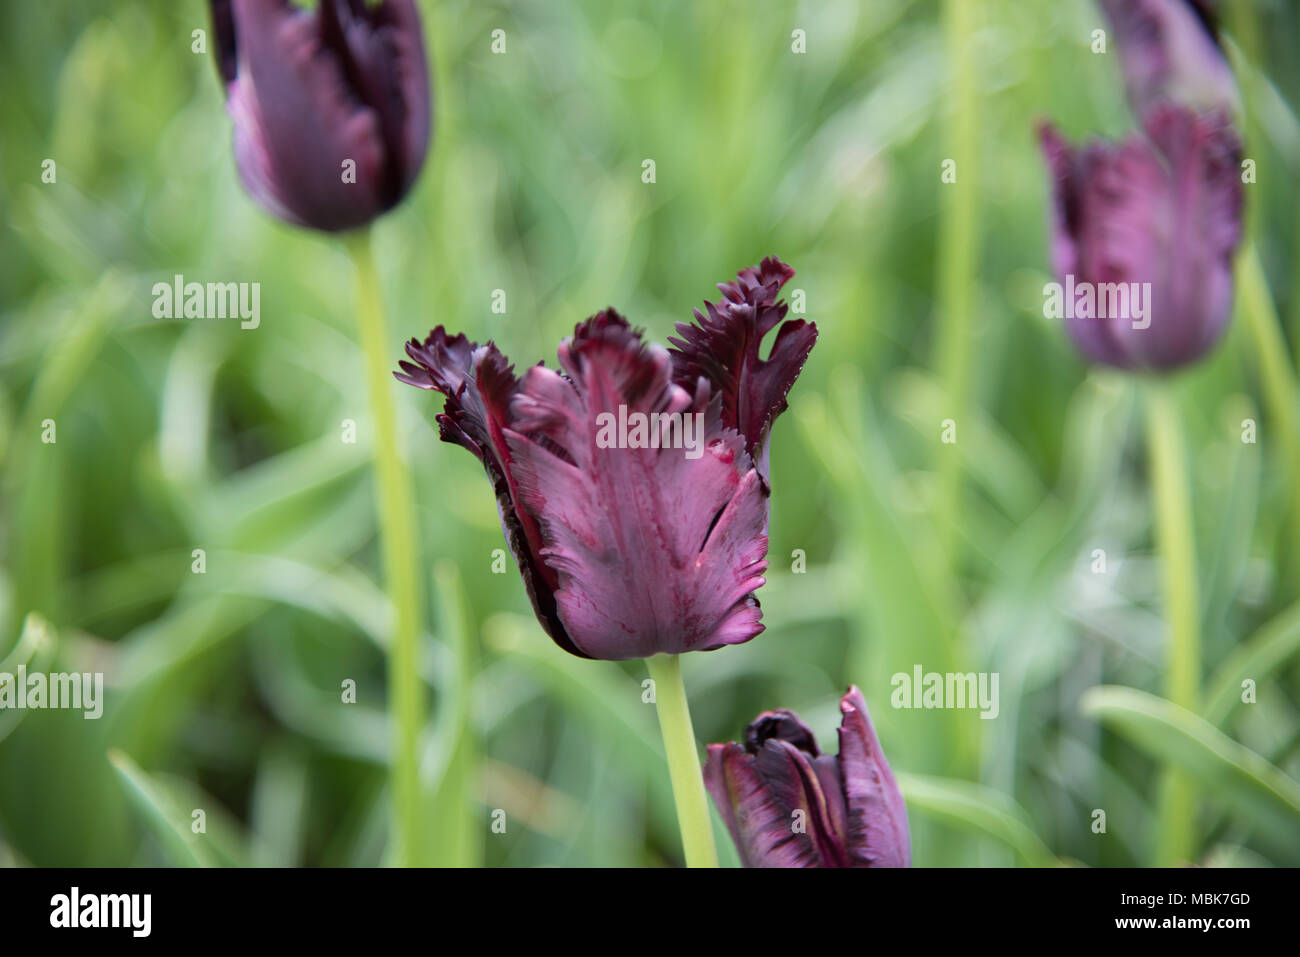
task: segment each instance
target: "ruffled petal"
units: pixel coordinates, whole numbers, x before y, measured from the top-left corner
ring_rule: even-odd
[[[795,271],[775,257],[765,258],[758,266],[741,270],[735,282],[718,285],[724,297],[716,304],[705,301],[705,313],[695,310],[695,323],[676,323],[678,338],[671,338],[674,381],[690,393],[699,378],[709,381],[713,394],[721,396],[723,425],[744,435],[746,450],[766,478],[767,440],[772,423],[787,406],[787,396],[817,339],[816,325],[800,319],[781,323],[767,360],[759,358],[762,339],[785,318],[788,306],[775,298]]]
[[[512,458],[506,434],[512,423],[512,404],[520,385],[507,358],[491,342],[481,347],[461,334],[451,337],[440,325],[422,343],[412,338],[405,349],[412,362],[400,362],[402,372],[394,374],[397,379],[419,388],[438,391],[446,397],[444,412],[437,417],[442,440],[466,447],[481,460],[493,486],[504,531],[540,623],[558,645],[577,656],[587,657],[569,637],[559,617],[554,592],[559,579],[541,558],[543,543],[537,519],[521,504],[512,471]]]
[[[765,580],[767,493],[750,465],[742,436],[722,426],[717,403],[705,404],[706,393],[690,394],[669,379],[670,361],[664,348],[643,343],[639,334],[611,309],[584,322],[558,351],[567,377],[538,365],[527,371],[513,405],[513,425],[507,434],[520,501],[541,523],[544,562],[558,575],[557,604],[569,636],[588,656],[604,659],[622,659],[713,648],[749,640],[762,630],[760,609],[753,593]],[[675,417],[683,429],[661,431],[666,447],[619,447],[648,443],[652,428],[633,439],[634,416]]]

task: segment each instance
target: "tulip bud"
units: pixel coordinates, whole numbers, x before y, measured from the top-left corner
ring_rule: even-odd
[[[697,318],[702,325],[680,324],[677,350],[649,344],[612,308],[581,322],[558,349],[561,372],[534,365],[521,378],[492,342],[483,347],[436,327],[424,341],[410,340],[398,380],[445,395],[441,439],[461,445],[479,457],[492,481],[504,529],[541,625],[563,649],[583,657],[613,660],[705,650],[748,641],[764,630],[755,590],[764,583],[769,491],[764,455],[769,431],[817,337],[816,326],[799,319],[781,323],[787,308],[775,298],[794,271],[772,257],[721,287],[725,299]],[[759,358],[760,343],[780,323],[768,358]]]
[[[409,190],[421,168],[430,136],[431,100],[419,17],[413,0],[386,0],[369,6],[364,0],[321,0],[315,12],[293,6],[288,0],[210,0],[219,70],[227,88],[227,109],[233,121],[235,162],[246,188],[265,209],[287,222],[328,232],[361,227],[397,204]]]
[[[856,687],[851,687],[841,700],[842,723],[839,732],[839,755],[821,755],[813,734],[794,712],[785,709],[761,714],[747,727],[743,744],[710,744],[704,768],[705,783],[733,839],[742,862],[746,867],[909,867],[910,843],[904,800],[875,734],[864,700]]]
[[[1201,115],[1168,104],[1155,107],[1145,118],[1146,136],[1134,134],[1121,144],[1097,142],[1075,150],[1049,124],[1040,128],[1040,140],[1053,180],[1053,266],[1065,289],[1063,314],[1070,337],[1090,360],[1127,369],[1173,369],[1197,360],[1216,343],[1231,316],[1233,295],[1233,257],[1241,235],[1240,141],[1223,113]]]

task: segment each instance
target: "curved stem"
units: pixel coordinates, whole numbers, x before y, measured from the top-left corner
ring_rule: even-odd
[[[1156,517],[1156,537],[1163,570],[1165,616],[1168,629],[1165,694],[1169,700],[1193,712],[1198,712],[1200,692],[1200,610],[1187,459],[1180,412],[1170,383],[1152,383],[1146,397],[1149,464]],[[1165,769],[1159,793],[1156,866],[1173,866],[1189,862],[1195,853],[1196,796],[1193,778],[1171,767]]]
[[[419,770],[419,740],[423,722],[423,698],[418,659],[420,600],[418,580],[419,561],[413,527],[415,510],[408,471],[398,449],[386,328],[368,230],[364,230],[349,239],[349,251],[357,268],[359,338],[364,355],[374,439],[372,444],[376,497],[386,590],[393,609],[393,632],[388,651],[389,706],[393,736],[392,765],[393,823],[389,859],[399,867],[420,864],[422,815]]]
[[[718,863],[707,799],[691,719],[677,655],[658,655],[645,660],[654,685],[656,706],[665,749],[687,867],[717,867]]]

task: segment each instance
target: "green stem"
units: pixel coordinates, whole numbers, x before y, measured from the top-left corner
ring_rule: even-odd
[[[1200,609],[1187,458],[1180,412],[1172,384],[1157,381],[1150,386],[1146,398],[1149,464],[1156,517],[1156,538],[1163,571],[1164,601],[1168,633],[1165,695],[1170,701],[1196,713],[1200,703]],[[1191,861],[1195,852],[1196,796],[1193,779],[1184,772],[1168,766],[1164,772],[1160,788],[1155,865],[1174,866]]]
[[[680,667],[680,658],[676,655],[658,655],[645,660],[654,685],[655,698],[682,838],[687,867],[718,867],[718,862],[700,763]]]
[[[416,866],[422,857],[422,816],[419,765],[419,744],[424,708],[418,657],[420,626],[419,562],[414,533],[415,510],[408,471],[398,449],[386,327],[368,229],[351,236],[348,247],[357,270],[359,338],[364,355],[374,436],[373,449],[376,499],[386,587],[394,616],[388,668],[390,712],[393,733],[392,770],[393,819],[390,860],[398,866]]]
[[[975,272],[977,263],[977,198],[978,96],[974,52],[975,0],[945,0],[943,15],[952,97],[947,136],[947,158],[955,161],[955,182],[941,182],[942,214],[938,253],[939,323],[936,360],[945,388],[946,407],[942,414],[957,423],[960,438],[962,413],[972,407],[971,378]],[[956,562],[958,543],[957,529],[961,514],[962,472],[960,458],[952,447],[941,444],[937,486],[938,531],[947,552]]]
[[[1239,261],[1238,280],[1240,284],[1241,314],[1251,336],[1263,388],[1265,406],[1273,425],[1272,432],[1280,445],[1283,462],[1283,487],[1293,489],[1300,485],[1300,414],[1297,410],[1298,389],[1295,375],[1290,363],[1280,320],[1273,302],[1256,247],[1251,243],[1244,249]],[[1284,504],[1289,513],[1291,553],[1286,556],[1292,569],[1300,573],[1300,503],[1293,498]]]

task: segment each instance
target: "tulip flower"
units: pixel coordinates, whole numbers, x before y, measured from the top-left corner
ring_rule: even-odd
[[[1068,288],[1083,286],[1082,310],[1066,295],[1066,328],[1080,350],[1092,360],[1126,369],[1175,370],[1204,356],[1221,336],[1232,313],[1234,256],[1242,233],[1241,144],[1230,119],[1236,100],[1232,76],[1218,44],[1210,0],[1101,0],[1116,34],[1128,95],[1146,135],[1132,135],[1121,145],[1097,144],[1075,151],[1048,125],[1039,134],[1054,182],[1052,263]],[[1172,703],[1195,711],[1199,697],[1200,644],[1194,536],[1186,450],[1178,398],[1167,382],[1144,382],[1149,468],[1169,632],[1166,643],[1166,695]],[[1197,804],[1194,780],[1172,765],[1165,770],[1158,798],[1156,858],[1165,867],[1192,858]],[[1142,307],[1133,309],[1134,295],[1141,296]]]
[[[761,714],[747,727],[743,743],[710,744],[704,770],[705,784],[730,832],[743,864],[748,867],[905,867],[910,865],[910,843],[904,800],[876,736],[864,699],[856,687],[850,687],[840,702],[839,754],[822,755],[812,732],[793,711],[783,709]]]
[[[1231,70],[1218,41],[1214,6],[1210,0],[1100,0],[1113,30],[1130,101],[1139,118],[1145,117],[1160,103],[1170,102],[1201,112],[1235,109],[1238,94]]]
[[[756,590],[764,581],[769,489],[766,464],[768,432],[816,339],[816,325],[797,319],[781,324],[767,359],[759,359],[759,344],[784,318],[788,306],[775,298],[794,270],[772,257],[720,287],[724,297],[689,324],[680,322],[673,351],[648,343],[612,308],[583,321],[559,348],[560,372],[535,365],[520,378],[493,343],[481,346],[436,327],[424,341],[410,340],[399,380],[446,396],[440,427],[442,440],[462,445],[481,459],[495,490],[504,530],[542,627],[562,648],[578,656],[612,660],[717,648],[750,640],[763,630]]]
[[[217,65],[227,91],[227,110],[233,122],[235,163],[246,189],[267,211],[289,223],[326,232],[350,231],[346,243],[357,270],[359,299],[356,315],[370,393],[377,506],[387,592],[395,613],[389,660],[391,725],[394,729],[392,859],[399,864],[422,864],[424,807],[419,774],[419,737],[423,724],[418,642],[421,631],[417,544],[408,518],[414,509],[410,480],[398,449],[386,350],[387,335],[368,225],[406,196],[420,170],[430,139],[430,92],[419,18],[414,0],[320,0],[313,12],[285,0],[210,0]]]
[[[1232,313],[1233,257],[1241,235],[1242,192],[1239,177],[1241,145],[1225,114],[1203,114],[1166,104],[1156,107],[1146,118],[1147,135],[1134,134],[1120,145],[1097,142],[1076,150],[1049,124],[1040,129],[1040,140],[1053,180],[1053,268],[1066,287],[1065,318],[1067,331],[1081,351],[1093,361],[1128,369],[1174,369],[1199,359],[1218,341]],[[1072,302],[1074,289],[1088,292],[1089,304]]]
[[[413,0],[386,0],[372,5],[360,0],[321,0],[314,13],[284,0],[210,0],[218,65],[227,90],[227,109],[233,121],[235,162],[246,188],[267,211],[292,224],[330,232],[362,227],[397,204],[407,194],[420,170],[430,138],[430,91],[418,13]]]

